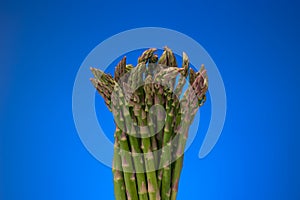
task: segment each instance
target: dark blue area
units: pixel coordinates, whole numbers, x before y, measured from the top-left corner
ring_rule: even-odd
[[[76,73],[85,57],[94,47],[107,38],[122,31],[134,28],[149,26],[163,27],[179,31],[195,39],[207,50],[219,68],[226,88],[228,105],[226,123],[219,141],[211,153],[201,161],[198,157],[198,152],[204,136],[205,127],[201,128],[193,144],[186,154],[178,199],[283,199],[296,200],[300,199],[299,116],[299,81],[300,25],[299,2],[290,0],[284,1],[144,1],[50,1],[12,1],[0,1],[0,177],[0,199],[6,200],[61,199],[85,200],[102,199],[113,199],[113,186],[111,170],[94,159],[83,146],[77,134],[72,117],[72,89]],[[210,103],[203,107],[201,119],[205,125],[209,122]],[[107,130],[113,130],[111,114],[106,110],[102,120],[107,120]],[[101,107],[101,98],[96,98],[98,106]]]

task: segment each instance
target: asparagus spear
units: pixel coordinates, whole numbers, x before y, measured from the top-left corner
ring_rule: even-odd
[[[120,93],[119,98],[120,102],[122,102],[122,106],[121,111],[124,115],[124,118],[127,129],[130,133],[128,136],[131,146],[132,155],[134,164],[135,166],[137,181],[138,190],[139,198],[141,200],[148,200],[148,196],[146,186],[146,178],[144,173],[144,163],[143,159],[140,155],[142,152],[139,143],[138,138],[135,137],[136,133],[135,127],[131,126],[132,122],[129,109],[124,102],[124,96]]]
[[[117,92],[112,94],[116,94],[116,98],[119,99],[120,104],[120,108],[119,112],[123,114],[124,118],[124,123],[123,127],[125,132],[130,134],[128,134],[128,136],[131,149],[133,162],[135,167],[137,183],[139,199],[142,200],[148,200],[148,197],[146,185],[146,178],[144,173],[144,162],[140,155],[142,153],[140,149],[139,141],[138,140],[135,136],[136,136],[136,131],[134,126],[132,126],[132,120],[130,114],[129,104],[127,104],[124,98],[123,92],[120,87],[116,87],[115,90]],[[124,57],[118,64],[115,71],[115,80],[120,82],[121,85],[123,80],[123,78],[126,72],[126,57]]]
[[[96,78],[91,78],[90,80],[94,86],[97,90],[100,95],[104,98],[106,105],[109,109],[111,112],[111,106],[110,108],[111,100],[111,96],[115,83],[115,82],[111,76],[107,74],[106,74],[100,70],[94,68],[90,68],[95,77]]]
[[[151,147],[151,139],[148,137],[150,132],[147,126],[147,117],[145,110],[141,108],[143,107],[145,103],[143,100],[145,99],[144,89],[141,87],[136,90],[137,94],[137,95],[141,101],[136,103],[134,106],[135,113],[139,127],[140,127],[140,133],[142,137],[141,140],[141,148],[145,156],[145,165],[147,180],[149,199],[152,200],[160,200],[160,195],[157,183],[157,181],[155,169],[155,165],[154,156]],[[143,72],[144,72],[143,67],[143,63],[139,63],[137,67],[137,77],[137,83],[142,82]],[[135,88],[135,82],[131,82],[133,83],[133,88]],[[139,107],[137,103],[141,104],[139,105]]]
[[[183,162],[183,154],[188,134],[188,129],[193,120],[196,113],[200,106],[202,106],[206,98],[205,95],[208,88],[208,81],[206,71],[202,65],[199,73],[195,75],[194,80],[192,87],[187,90],[181,103],[183,104],[183,108],[180,115],[184,118],[182,124],[177,123],[175,129],[178,135],[178,141],[177,150],[175,154],[177,159],[173,165],[172,180],[172,187],[171,200],[176,200],[178,189],[179,180]],[[181,120],[177,120],[178,123]]]
[[[154,98],[153,100],[153,96],[154,90],[152,81],[153,82],[152,78],[151,73],[148,72],[148,75],[145,80],[144,90],[145,92],[145,112],[149,113],[148,114],[147,123],[148,121],[149,130],[151,138],[151,143],[152,149],[154,156],[154,160],[156,168],[158,164],[158,156],[157,152],[158,148],[156,139],[155,134],[155,127],[154,125],[155,121],[153,111],[153,109],[150,110],[150,109],[153,104]]]
[[[124,179],[122,170],[122,166],[120,154],[120,144],[118,139],[118,135],[120,135],[120,129],[116,128],[116,130],[114,136],[115,140],[114,145],[114,151],[113,168],[112,168],[114,180],[114,187],[115,199],[118,200],[126,200],[126,193]]]
[[[162,82],[166,83],[167,88],[165,88],[166,104],[166,115],[164,131],[163,140],[163,146],[162,159],[161,159],[163,167],[162,182],[161,190],[162,200],[169,200],[171,192],[171,142],[170,140],[172,136],[173,132],[173,123],[175,104],[173,104],[173,90],[175,82],[176,76],[177,76],[179,71],[177,67],[176,60],[174,55],[170,49],[166,48],[168,64],[171,66],[176,66],[174,67],[170,67],[166,70],[168,71],[163,77]]]
[[[96,79],[91,79],[92,83],[96,86],[100,94],[111,102],[111,104],[106,102],[107,106],[111,109],[114,114],[115,118],[118,122],[115,124],[122,124],[125,128],[124,118],[122,112],[119,112],[123,104],[123,103],[116,98],[110,99],[113,97],[112,92],[113,91],[112,86],[116,85],[115,81],[108,75],[97,69],[91,68],[92,71]],[[121,148],[121,153],[120,151],[121,156],[122,170],[124,170],[124,177],[126,188],[127,199],[136,199],[138,198],[136,189],[135,174],[131,172],[135,171],[134,170],[131,156],[129,152],[130,150],[129,146],[125,132],[122,132],[117,126],[116,136],[118,141]],[[140,188],[141,198],[147,200],[147,194],[145,190],[143,195],[143,191],[142,186],[145,185],[145,181],[139,185],[142,187]],[[125,58],[119,63],[118,67],[119,71],[124,64]],[[116,170],[115,177],[116,179],[120,179],[120,174]],[[116,187],[117,193],[119,190],[118,183]],[[119,92],[118,87],[115,87],[116,92]],[[121,77],[121,72],[117,74]],[[106,88],[106,94],[104,91]],[[117,154],[117,152],[114,153]]]
[[[160,195],[158,190],[156,177],[155,166],[151,146],[151,141],[149,137],[148,139],[149,134],[149,130],[146,126],[147,122],[146,114],[144,109],[145,103],[144,101],[145,97],[145,93],[142,87],[138,87],[143,84],[143,73],[145,72],[146,68],[145,64],[150,57],[151,59],[154,49],[150,49],[149,51],[144,52],[142,56],[139,59],[139,63],[137,67],[132,72],[128,80],[130,85],[125,84],[127,88],[126,87],[125,91],[136,95],[130,100],[131,106],[132,104],[133,109],[132,109],[137,121],[137,123],[140,127],[140,132],[138,133],[142,136],[141,143],[141,148],[145,156],[145,165],[147,181],[148,193],[150,200],[156,200],[160,199]]]
[[[136,180],[134,172],[134,168],[132,160],[132,155],[131,155],[127,137],[125,132],[121,130],[118,130],[120,128],[117,126],[117,131],[116,131],[118,139],[120,142],[120,154],[121,158],[122,168],[124,172],[124,178],[126,189],[127,199],[129,200],[133,200],[138,199],[138,194],[137,189]],[[114,96],[112,96],[112,105],[111,105],[115,118],[118,122],[115,123],[124,124],[125,122],[124,117],[122,112],[120,112],[121,108],[119,107],[123,104],[119,100],[119,99]],[[116,89],[117,93],[118,91],[118,86]]]

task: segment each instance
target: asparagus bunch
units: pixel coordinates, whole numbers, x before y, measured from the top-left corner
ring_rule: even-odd
[[[184,151],[189,129],[194,117],[198,110],[204,103],[206,99],[206,93],[208,89],[208,78],[203,65],[198,73],[189,68],[189,58],[184,52],[182,58],[182,66],[178,68],[176,58],[173,53],[169,48],[165,47],[164,51],[160,58],[155,54],[156,49],[152,48],[147,50],[139,57],[137,66],[126,64],[126,56],[119,62],[115,69],[114,77],[94,68],[90,68],[95,77],[90,79],[92,83],[104,100],[109,110],[113,113],[116,126],[114,148],[113,170],[115,198],[117,200],[175,200],[177,196],[180,175],[182,168]],[[184,91],[185,86],[189,86]]]

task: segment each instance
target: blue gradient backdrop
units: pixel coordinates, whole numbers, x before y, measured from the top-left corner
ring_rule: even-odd
[[[227,92],[228,106],[226,122],[221,138],[211,153],[203,160],[198,159],[198,153],[206,128],[202,129],[191,147],[187,152],[180,186],[179,199],[235,200],[270,199],[300,200],[299,111],[299,93],[300,23],[299,2],[290,0],[282,1],[171,1],[100,1],[96,2],[84,1],[0,1],[0,200],[42,200],[65,199],[80,200],[113,199],[113,187],[111,170],[94,159],[83,146],[76,132],[72,116],[72,89],[77,70],[86,56],[97,44],[116,33],[136,27],[155,26],[173,29],[186,34],[198,41],[210,54],[221,72]],[[100,118],[107,121],[106,125],[108,130],[113,130],[109,112]],[[208,103],[203,112],[209,112]],[[95,99],[101,103],[100,97]]]

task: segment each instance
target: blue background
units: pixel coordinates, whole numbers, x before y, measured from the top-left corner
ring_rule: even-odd
[[[300,25],[299,2],[290,0],[282,1],[138,1],[100,1],[96,2],[64,1],[18,1],[13,0],[0,2],[0,171],[0,200],[46,199],[87,199],[113,199],[113,186],[111,170],[94,159],[83,146],[77,134],[72,117],[72,89],[77,70],[88,53],[103,40],[119,32],[136,27],[155,26],[173,29],[186,34],[198,41],[208,52],[214,60],[222,75],[226,88],[228,104],[226,123],[220,139],[211,153],[201,161],[198,157],[198,152],[203,139],[204,127],[186,154],[178,199],[300,199],[299,110],[299,81]],[[107,126],[111,127],[112,121],[108,120]]]

